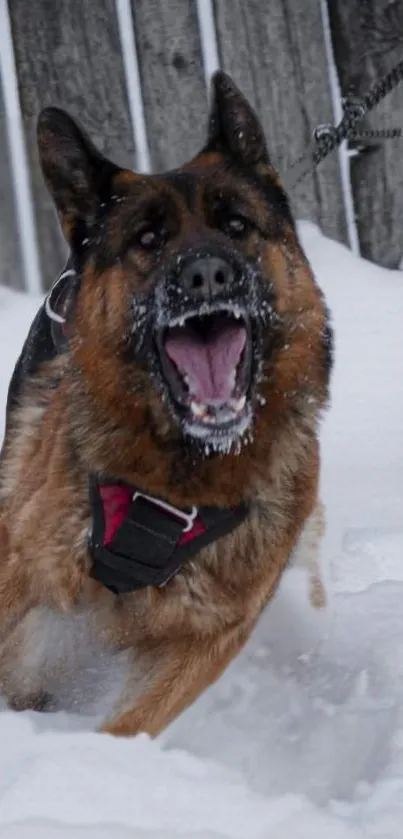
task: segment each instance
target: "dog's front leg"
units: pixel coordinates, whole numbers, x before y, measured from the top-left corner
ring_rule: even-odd
[[[9,531],[5,522],[0,519],[0,639],[13,623],[25,614],[32,604],[32,595],[28,577],[26,565],[17,554],[10,549]]]
[[[49,551],[50,560],[44,568],[36,561],[35,548],[29,554],[21,552],[18,545],[12,545],[7,522],[0,518],[0,639],[31,609],[40,604],[45,604],[61,612],[69,612],[76,606],[88,576],[87,567],[84,561],[80,563],[67,554],[68,561],[61,561],[67,557],[56,548]]]
[[[244,644],[250,633],[243,626],[222,637],[201,641],[197,639],[182,641],[155,652],[155,661],[147,664],[147,686],[130,707],[130,695],[127,691],[122,704],[127,707],[102,726],[101,731],[118,736],[128,736],[143,732],[155,737],[178,715],[187,707],[210,685],[219,677]],[[137,674],[137,679],[133,678],[133,689],[138,695]]]

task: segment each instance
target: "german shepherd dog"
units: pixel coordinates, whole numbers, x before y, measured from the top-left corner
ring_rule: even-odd
[[[318,425],[328,397],[332,339],[325,302],[300,245],[286,195],[269,159],[261,124],[246,100],[227,75],[219,71],[214,77],[207,144],[197,156],[176,171],[148,176],[121,169],[101,155],[74,121],[60,109],[46,108],[39,117],[38,140],[42,169],[71,252],[69,269],[53,288],[33,324],[10,387],[0,473],[0,690],[14,708],[52,709],[63,677],[74,681],[83,648],[125,658],[125,675],[100,729],[115,735],[157,734],[217,678],[244,645],[302,539],[310,551],[314,600],[318,594],[315,561],[320,528]]]

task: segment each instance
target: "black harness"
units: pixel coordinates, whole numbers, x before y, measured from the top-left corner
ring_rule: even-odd
[[[99,481],[93,476],[90,480],[90,495],[92,515],[92,530],[89,541],[89,548],[93,561],[92,576],[115,594],[122,594],[148,586],[162,587],[193,557],[204,547],[230,533],[245,520],[248,510],[246,505],[226,509],[211,507],[193,508],[189,510],[180,509],[157,497],[148,495],[138,489],[125,484]]]

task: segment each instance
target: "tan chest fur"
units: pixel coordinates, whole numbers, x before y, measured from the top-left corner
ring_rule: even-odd
[[[9,447],[5,454],[0,487],[4,521],[12,522],[9,537],[9,548],[28,579],[32,602],[39,600],[66,610],[85,604],[95,606],[101,624],[109,626],[115,644],[122,645],[143,639],[151,640],[190,631],[197,636],[210,635],[240,623],[253,625],[276,582],[306,517],[315,502],[317,462],[317,446],[307,423],[296,436],[294,427],[284,428],[276,443],[280,456],[260,468],[247,491],[250,513],[246,521],[234,532],[205,549],[164,588],[142,590],[117,600],[89,578],[90,561],[87,550],[87,537],[91,522],[86,474],[71,461],[68,436],[69,430],[66,412],[67,388],[60,387],[60,393],[53,393],[47,404],[35,404],[28,392],[19,410],[15,431],[18,436],[18,448]],[[302,461],[312,476],[312,492],[299,495],[295,480]],[[293,525],[287,550],[279,549],[291,521]],[[292,438],[292,449],[287,443]]]

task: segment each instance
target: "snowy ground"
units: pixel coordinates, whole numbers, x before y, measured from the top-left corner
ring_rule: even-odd
[[[353,257],[346,249],[320,236],[315,226],[303,224],[300,231],[316,274],[328,298],[336,328],[337,359],[333,382],[333,404],[323,429],[323,493],[329,520],[324,556],[331,595],[330,607],[318,615],[308,604],[305,576],[298,570],[288,571],[275,602],[270,605],[248,647],[220,681],[154,743],[144,736],[123,742],[93,733],[93,721],[72,716],[0,713],[0,839],[213,839],[401,839],[403,831],[403,273],[386,271]],[[3,397],[15,358],[37,302],[0,290],[0,387]]]

